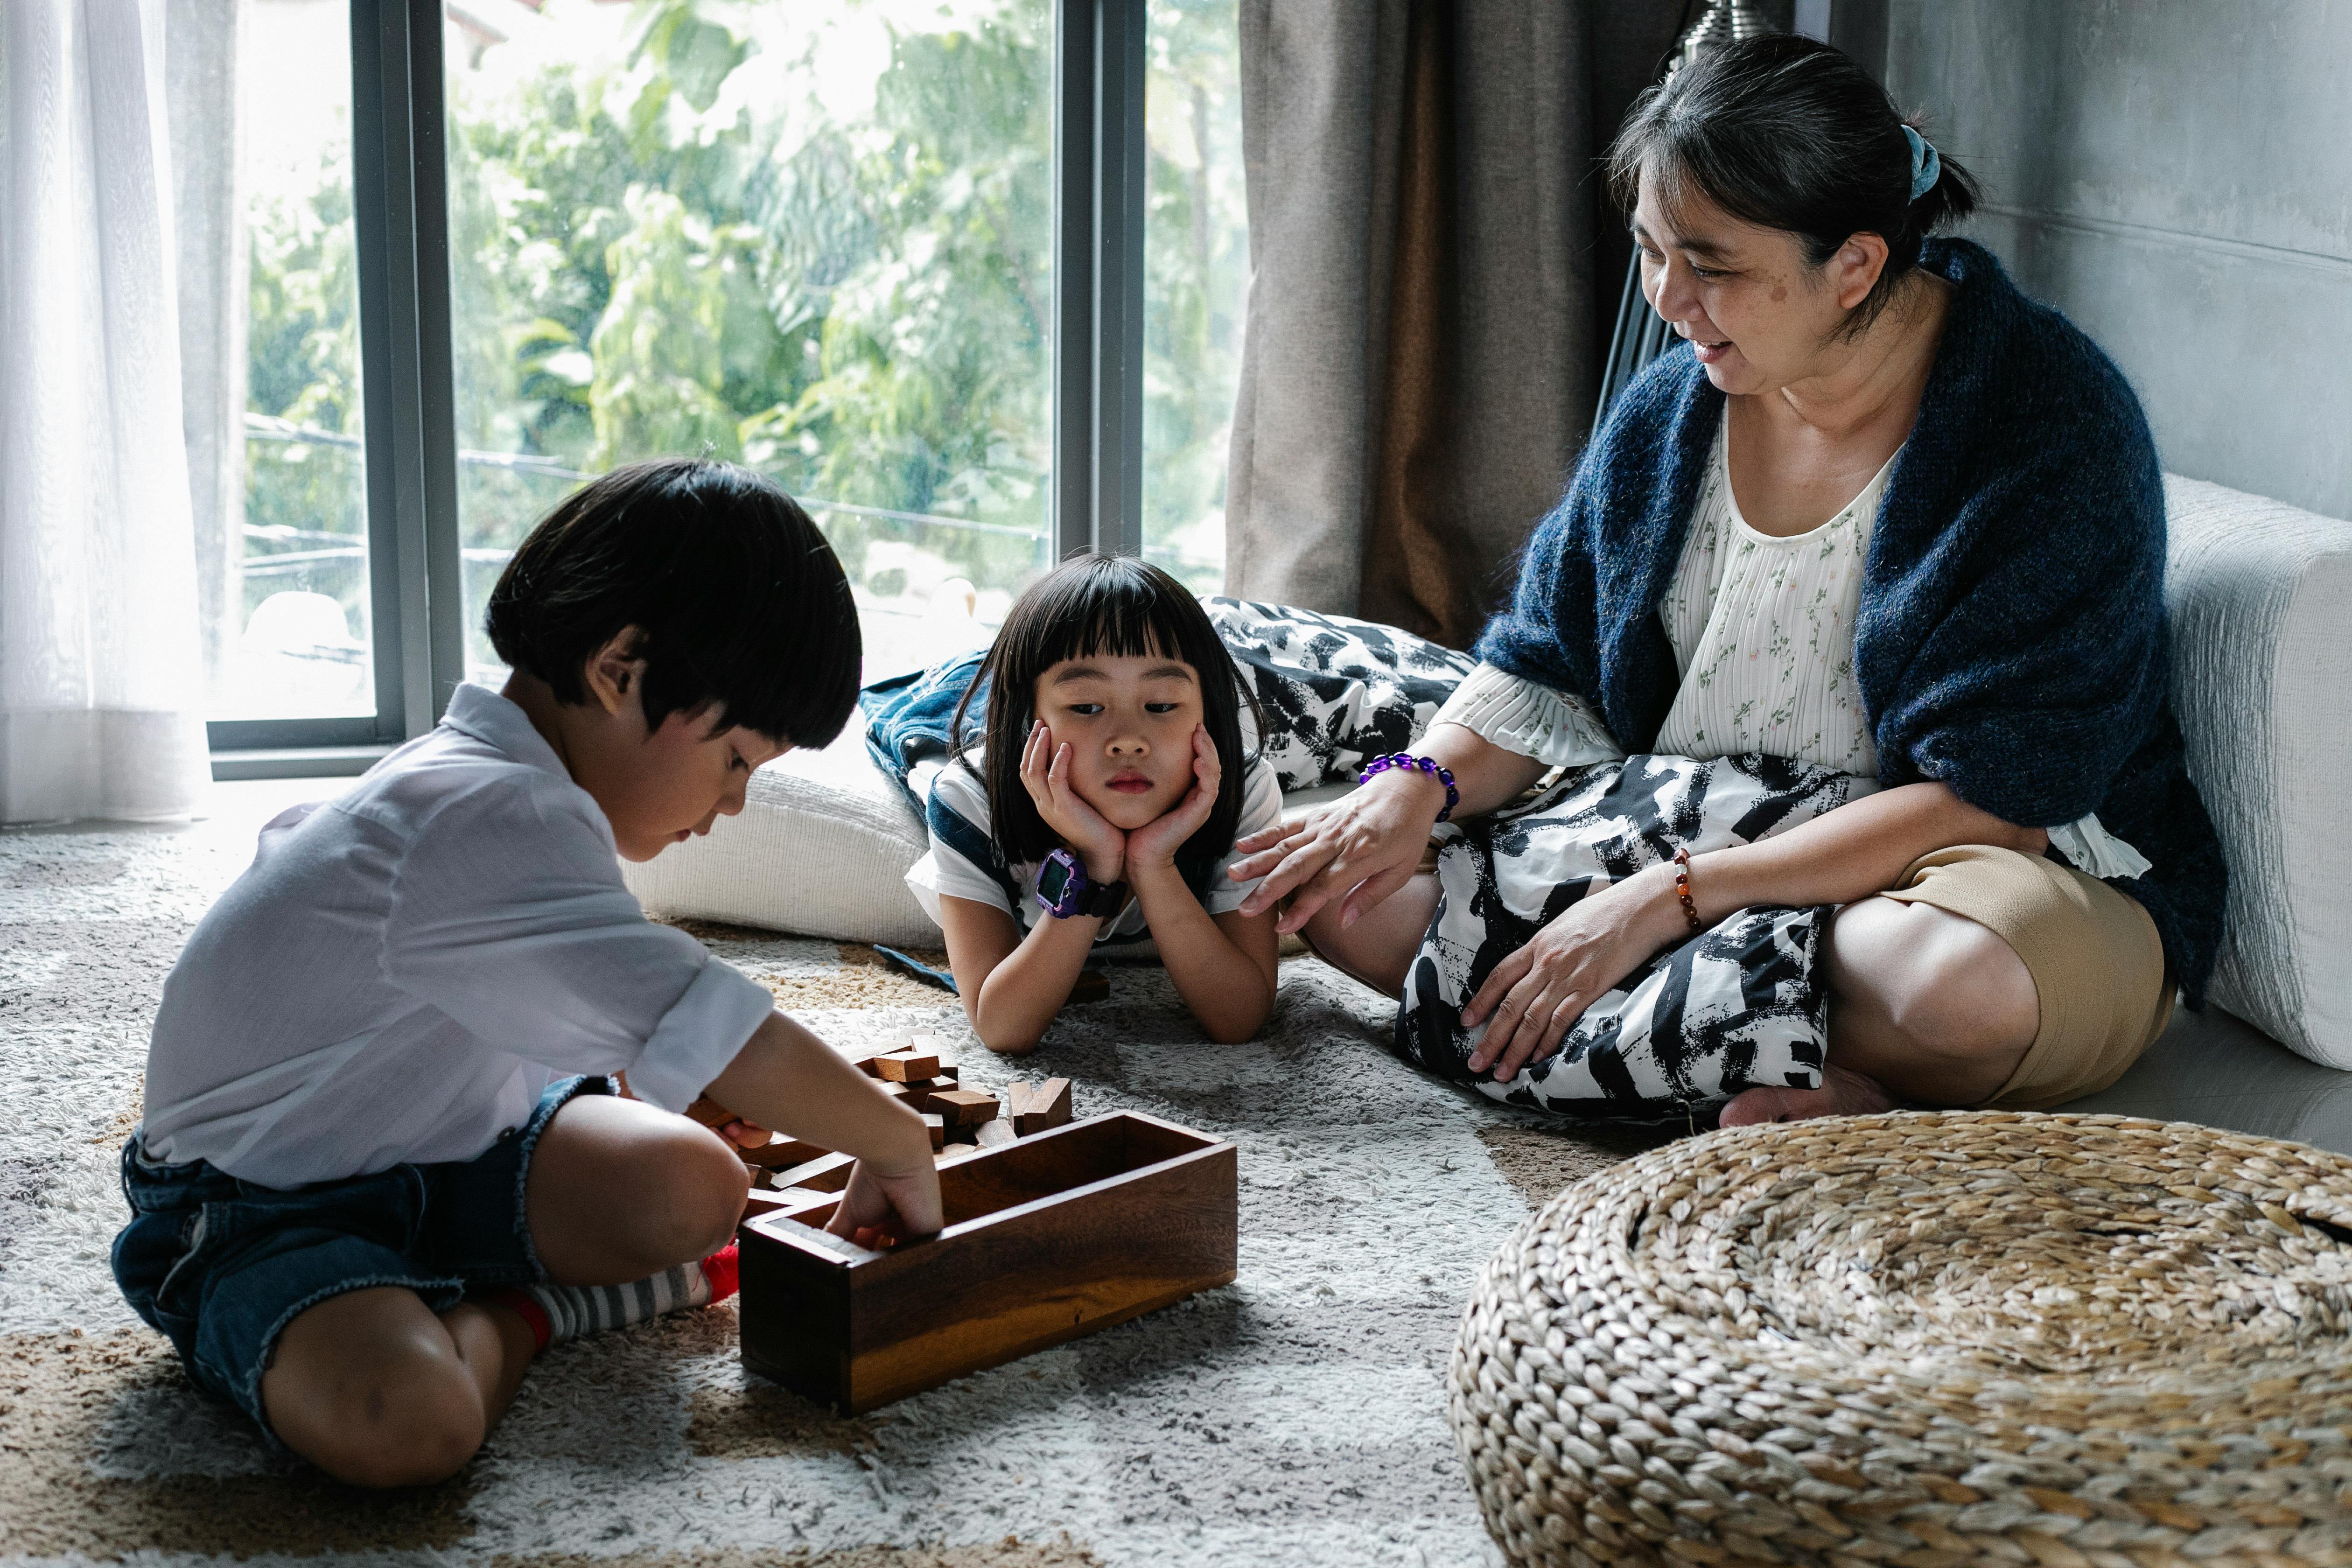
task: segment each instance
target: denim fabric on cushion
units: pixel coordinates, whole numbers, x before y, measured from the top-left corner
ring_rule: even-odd
[[[2146,876],[2113,879],[2156,921],[2171,967],[2194,1003],[2201,994],[2219,943],[2228,877],[2214,830],[2189,775],[2168,699],[2169,662],[2163,592],[2167,525],[2157,453],[2137,399],[2116,366],[2063,317],[2019,293],[1990,253],[1966,240],[1937,239],[1926,246],[1921,265],[1954,285],[1953,303],[1913,431],[1889,478],[1865,567],[1855,643],[1856,677],[1887,786],[1940,779],[1970,803],[2014,823],[2051,828],[2091,816],[2153,862]],[[1725,404],[1689,350],[1675,347],[1629,386],[1580,461],[1567,498],[1532,537],[1510,606],[1481,634],[1479,656],[1510,673],[1598,703],[1616,741],[1634,752],[1652,748],[1681,682],[1657,610],[1673,579]]]
[[[145,1158],[140,1132],[126,1142],[121,1160],[121,1184],[133,1217],[115,1239],[111,1260],[119,1288],[142,1319],[169,1338],[194,1382],[236,1403],[268,1432],[259,1384],[280,1332],[302,1310],[349,1290],[393,1285],[412,1289],[436,1313],[473,1292],[544,1279],[529,1232],[525,1196],[530,1163],[541,1133],[561,1107],[577,1095],[612,1092],[608,1078],[569,1078],[547,1088],[525,1124],[507,1131],[473,1161],[394,1166],[378,1173],[280,1190],[230,1176],[204,1161],[163,1164]]]
[[[877,682],[859,690],[858,701],[866,717],[866,742],[877,765],[903,788],[908,788],[909,774],[919,762],[948,756],[952,720],[966,689],[972,685],[987,655],[984,648],[962,654],[924,670]],[[967,745],[977,747],[983,739],[986,689],[975,696],[968,719]]]

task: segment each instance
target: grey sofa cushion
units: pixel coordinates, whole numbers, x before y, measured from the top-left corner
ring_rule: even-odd
[[[2305,1056],[2335,1068],[2352,1068],[2352,839],[2343,805],[2352,777],[2352,524],[2209,483],[2167,476],[2170,546],[2166,595],[2174,636],[2174,700],[2187,742],[2190,771],[2220,834],[2231,879],[2224,938],[2210,992],[2213,1000]]]

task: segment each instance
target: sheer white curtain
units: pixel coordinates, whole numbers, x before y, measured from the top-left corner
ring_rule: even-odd
[[[163,62],[164,0],[0,0],[0,822],[99,816],[152,820],[189,815],[207,787],[191,505],[181,410]]]

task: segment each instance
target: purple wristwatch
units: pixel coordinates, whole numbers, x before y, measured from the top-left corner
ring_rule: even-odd
[[[1035,897],[1040,907],[1056,920],[1083,914],[1104,920],[1117,914],[1125,905],[1129,886],[1122,880],[1101,886],[1089,880],[1081,859],[1066,847],[1050,851],[1040,871]]]

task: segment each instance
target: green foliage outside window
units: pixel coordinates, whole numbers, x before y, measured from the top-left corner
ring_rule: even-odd
[[[707,452],[755,466],[803,498],[986,525],[978,531],[830,512],[818,519],[860,580],[875,541],[911,539],[983,586],[1013,587],[1045,563],[1049,431],[1052,57],[1049,0],[869,0],[817,6],[731,0],[641,0],[605,48],[564,43],[614,23],[609,9],[552,0],[537,54],[498,41],[469,60],[452,32],[448,104],[453,335],[462,522],[469,600],[478,605],[505,551],[582,475],[645,455]],[[1210,590],[1219,571],[1201,548],[1221,506],[1242,269],[1238,147],[1231,144],[1234,0],[1153,0],[1150,211],[1147,227],[1147,542]],[[299,426],[357,436],[356,326],[349,312],[349,190],[324,184],[309,202],[253,214],[251,407]],[[360,532],[304,482],[304,465],[356,464],[356,451],[253,442],[251,519]]]

